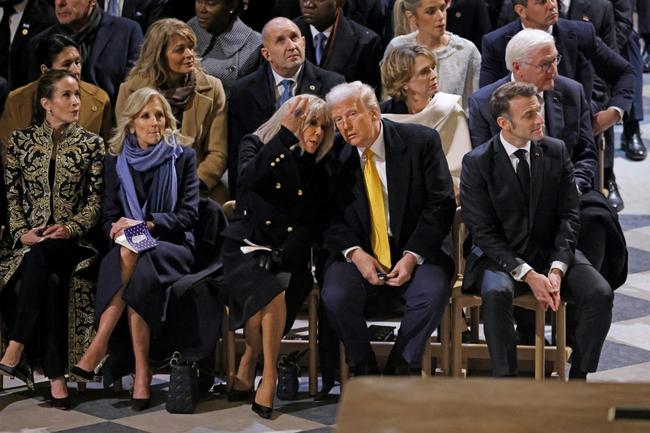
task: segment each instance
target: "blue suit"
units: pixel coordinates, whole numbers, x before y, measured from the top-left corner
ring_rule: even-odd
[[[126,18],[114,17],[100,11],[102,16],[100,24],[96,32],[88,58],[83,59],[82,80],[95,84],[107,92],[114,106],[120,84],[125,81],[126,77],[138,58],[143,38],[140,26],[135,22]],[[65,34],[74,37],[69,30],[59,24],[55,24],[36,36],[32,42],[32,47],[36,47],[39,41],[57,34]],[[39,75],[37,60],[32,58],[30,70],[35,80]]]
[[[569,150],[574,167],[576,184],[582,189],[591,189],[597,163],[595,146],[591,126],[591,112],[582,87],[578,82],[562,76],[557,76],[555,83],[555,89],[544,92],[544,112],[546,135],[563,140]],[[497,88],[511,80],[509,76],[480,89],[470,96],[468,100],[469,110],[469,124],[472,146],[476,147],[489,140],[501,131],[489,110],[489,101],[492,94]]]

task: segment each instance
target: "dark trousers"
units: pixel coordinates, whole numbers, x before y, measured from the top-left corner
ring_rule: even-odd
[[[43,369],[46,376],[51,378],[63,376],[67,365],[67,346],[69,278],[75,266],[82,257],[82,250],[74,240],[48,239],[34,245],[24,257],[18,270],[12,279],[10,291],[15,293],[15,314],[12,321],[9,339],[27,345],[37,342],[43,354]]]
[[[420,366],[425,341],[438,325],[450,295],[450,279],[442,267],[434,264],[424,264],[416,267],[409,282],[400,288],[388,286],[372,286],[361,275],[354,264],[345,262],[335,262],[326,269],[321,297],[321,301],[332,326],[345,346],[348,363],[352,366],[360,365],[370,353],[370,337],[363,312],[370,297],[381,296],[382,291],[398,291],[405,302],[405,310],[391,356],[399,355],[412,366]]]
[[[576,257],[574,263],[568,270],[562,282],[561,291],[568,291],[576,303],[577,314],[576,341],[571,360],[572,368],[577,368],[583,372],[594,372],[597,368],[601,350],[611,323],[612,315],[613,293],[609,285],[580,252],[576,250]],[[505,272],[488,269],[484,271],[480,286],[483,308],[484,329],[491,361],[493,375],[499,377],[517,375],[516,349],[517,337],[513,324],[513,297],[530,290],[526,284],[515,281]]]

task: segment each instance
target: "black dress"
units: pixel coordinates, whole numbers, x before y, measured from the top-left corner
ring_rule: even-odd
[[[176,281],[192,271],[194,262],[194,239],[192,229],[198,218],[199,187],[196,169],[196,157],[193,149],[185,147],[175,163],[178,183],[177,205],[173,212],[151,214],[146,219],[154,221],[153,237],[157,238],[158,244],[155,248],[141,253],[134,271],[124,290],[123,297],[127,305],[133,308],[146,322],[154,335],[159,331],[166,306],[168,289]],[[102,261],[97,286],[95,318],[97,322],[115,294],[122,287],[120,267],[120,246],[115,244]],[[104,232],[108,234],[112,224],[125,214],[120,192],[120,183],[116,169],[117,156],[107,155],[105,162],[105,190],[103,200],[101,222]],[[147,199],[153,173],[140,173],[131,169],[138,200],[142,203]]]
[[[245,136],[240,145],[239,163],[240,173],[237,195],[237,204],[230,226],[224,231],[224,284],[223,293],[230,309],[230,329],[240,329],[248,319],[286,289],[287,318],[285,333],[291,326],[298,310],[312,286],[313,280],[309,266],[310,247],[319,237],[323,230],[328,189],[327,173],[322,163],[315,160],[315,155],[302,152],[293,133],[283,127],[274,138],[264,145],[256,135]],[[257,253],[243,254],[240,248],[246,239],[255,244],[282,250],[282,267],[268,271],[259,267]]]

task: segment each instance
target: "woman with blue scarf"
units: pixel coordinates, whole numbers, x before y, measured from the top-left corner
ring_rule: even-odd
[[[166,306],[166,289],[177,280],[192,271],[194,246],[192,230],[198,218],[199,184],[196,169],[196,157],[193,148],[180,145],[183,137],[176,133],[176,123],[169,104],[161,94],[150,88],[141,88],[128,97],[125,109],[117,120],[117,132],[109,143],[109,154],[105,161],[105,185],[101,221],[105,233],[115,240],[123,234],[124,230],[144,222],[152,237],[157,239],[157,247],[138,253],[116,243],[101,263],[97,287],[95,316],[98,321],[97,334],[85,354],[71,371],[75,375],[91,380],[104,355],[110,351],[113,359],[111,373],[125,373],[126,368],[131,368],[130,356],[124,356],[124,344],[119,338],[120,332],[112,333],[125,313],[135,361],[135,376],[132,399],[132,409],[141,410],[149,407],[151,372],[148,360],[151,335],[159,331]]]

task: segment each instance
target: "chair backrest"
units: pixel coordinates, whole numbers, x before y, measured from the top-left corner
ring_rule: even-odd
[[[462,277],[464,272],[465,264],[463,245],[468,235],[466,227],[462,220],[462,212],[460,207],[457,207],[454,217],[452,229],[454,262],[455,264],[455,274],[456,278]]]

